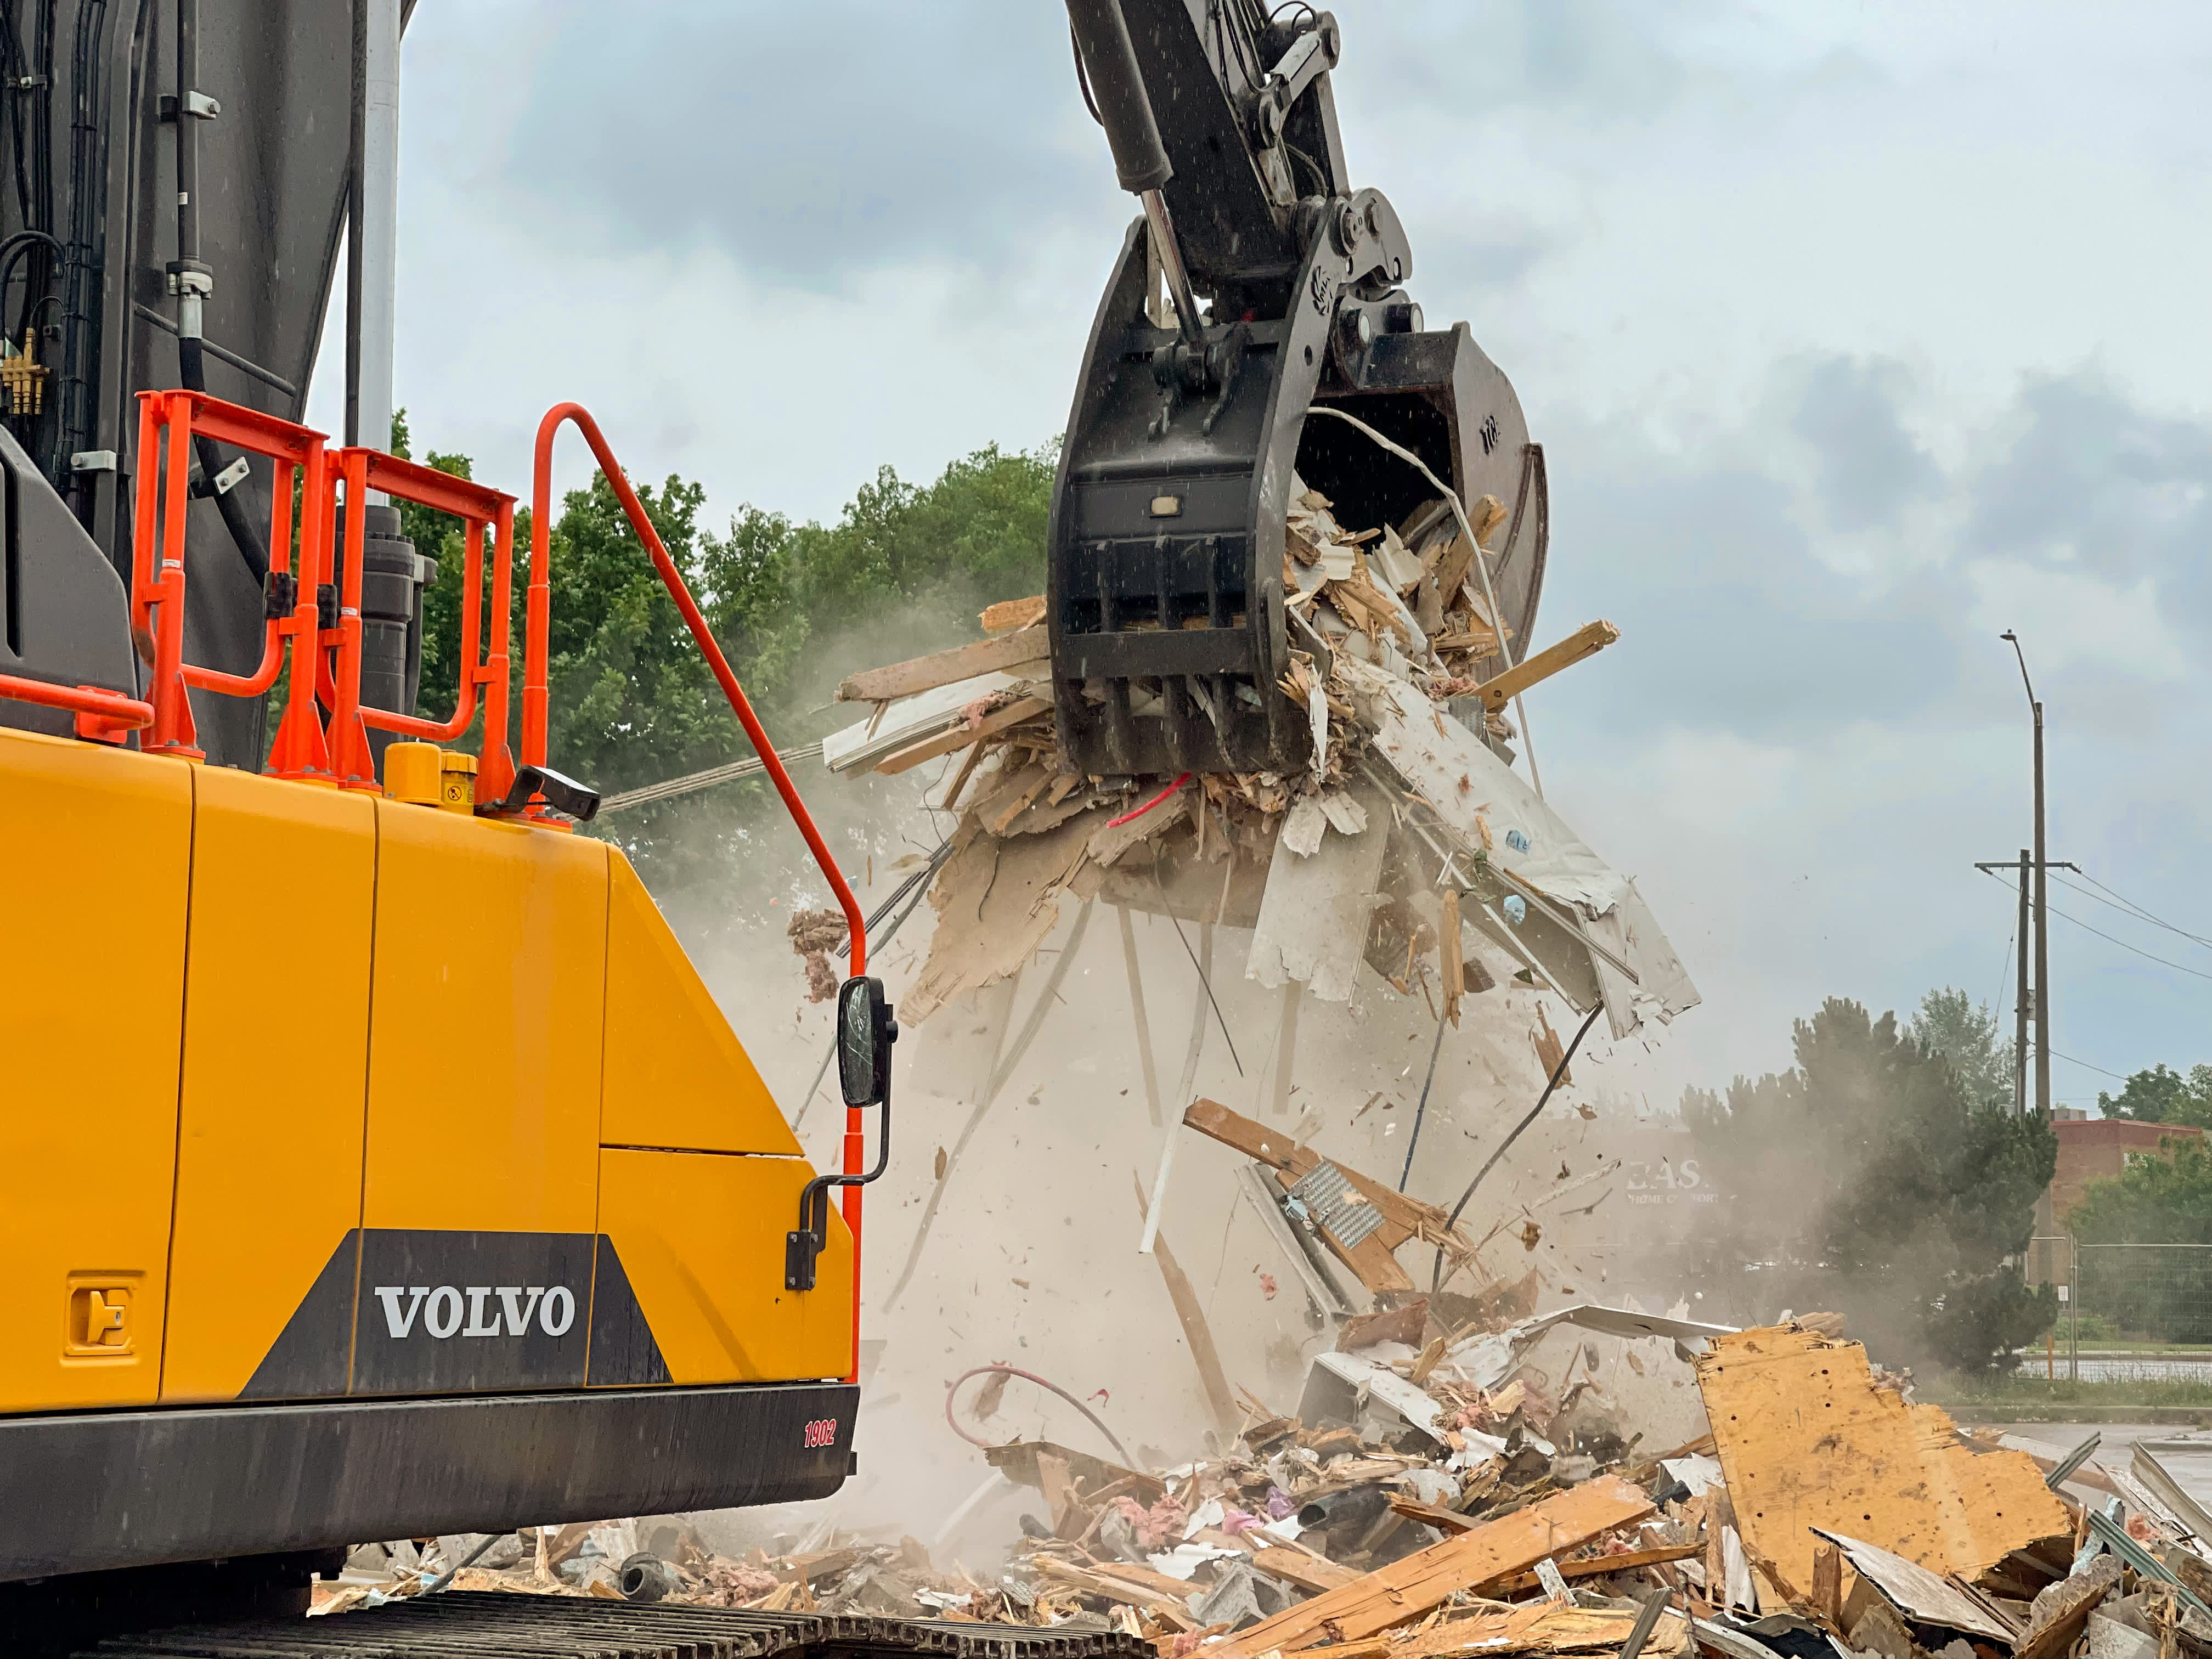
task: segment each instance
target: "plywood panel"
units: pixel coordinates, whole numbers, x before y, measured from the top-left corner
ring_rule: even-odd
[[[1972,1576],[2020,1547],[2070,1528],[2067,1512],[2025,1453],[1969,1448],[1941,1407],[1907,1404],[1896,1391],[1875,1386],[1863,1345],[1791,1327],[1754,1328],[1714,1340],[1698,1362],[1698,1378],[1742,1538],[1801,1591],[1813,1582],[1814,1527],[1874,1540],[1936,1573]]]

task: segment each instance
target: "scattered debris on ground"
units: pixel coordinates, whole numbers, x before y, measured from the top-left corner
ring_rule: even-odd
[[[1333,1659],[1458,1659],[1511,1654],[1688,1655],[1716,1659],[2164,1659],[2212,1654],[2212,1543],[2195,1530],[2209,1519],[2142,1447],[2130,1471],[1956,1427],[1821,1314],[1745,1331],[1588,1304],[1536,1316],[1502,1310],[1445,1330],[1426,1298],[1344,1327],[1340,1346],[1316,1361],[1295,1417],[1242,1396],[1239,1427],[1220,1455],[1155,1471],[1045,1440],[983,1446],[986,1486],[951,1516],[928,1517],[941,1537],[1000,1482],[1029,1494],[1015,1547],[995,1565],[937,1559],[916,1537],[841,1532],[825,1520],[781,1554],[715,1555],[685,1522],[622,1522],[356,1550],[348,1583],[324,1588],[318,1612],[455,1587],[730,1607],[971,1620],[1141,1636],[1165,1659],[1255,1659],[1307,1650]],[[1597,1339],[1630,1343],[1693,1374],[1711,1432],[1659,1445],[1599,1383]],[[1548,1370],[1526,1363],[1539,1342],[1566,1332],[1589,1363]],[[2051,1483],[2113,1494],[2084,1504]],[[1009,1367],[981,1367],[1002,1390]]]

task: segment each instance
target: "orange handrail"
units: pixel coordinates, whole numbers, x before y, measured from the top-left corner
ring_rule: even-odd
[[[169,390],[141,392],[131,605],[131,631],[152,661],[148,698],[152,712],[141,749],[189,759],[201,758],[187,687],[251,697],[264,693],[278,678],[286,637],[293,641],[289,700],[270,761],[280,776],[327,780],[330,769],[320,725],[313,714],[313,694],[321,672],[317,590],[329,567],[324,527],[327,493],[324,435],[298,424],[194,392]],[[275,464],[269,556],[271,573],[290,574],[294,472],[303,473],[300,531],[301,566],[290,614],[267,619],[263,658],[252,674],[240,677],[183,661],[185,529],[194,433],[270,458]]]
[[[866,969],[865,915],[690,593],[592,415],[572,401],[549,409],[538,428],[534,452],[532,539],[526,614],[521,747],[524,765],[544,765],[549,734],[550,540],[552,447],[561,424],[572,422],[586,441],[731,705],[836,896],[848,924],[850,973],[858,976]],[[862,1188],[854,1184],[843,1187],[841,1207],[854,1243],[854,1375],[857,1375]],[[859,1108],[847,1107],[842,1170],[849,1176],[864,1173],[862,1121]]]
[[[155,716],[152,704],[102,687],[86,685],[72,687],[10,675],[0,675],[0,697],[72,711],[76,714],[76,729],[77,736],[119,742],[125,732],[151,726]]]
[[[363,706],[359,693],[363,634],[360,609],[364,575],[366,514],[349,512],[339,568],[343,571],[337,665],[331,680],[331,728],[341,781],[348,787],[370,790],[378,787],[366,726],[438,743],[460,737],[474,720],[481,691],[487,722],[475,799],[482,805],[501,799],[514,772],[507,749],[512,541],[515,498],[505,492],[373,449],[348,446],[331,453],[329,476],[343,484],[346,501],[365,501],[371,490],[450,514],[464,521],[465,542],[459,682],[454,714],[444,722]],[[489,653],[479,664],[484,532],[488,523],[493,531],[493,574]]]

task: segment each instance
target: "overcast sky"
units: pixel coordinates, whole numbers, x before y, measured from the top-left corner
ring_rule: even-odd
[[[2051,853],[2179,927],[2212,939],[2206,697],[2212,306],[2212,9],[2145,5],[1336,3],[1346,46],[1334,88],[1354,181],[1385,190],[1407,224],[1431,325],[1462,318],[1513,380],[1550,463],[1554,541],[1539,641],[1604,616],[1623,641],[1529,699],[1539,759],[1555,805],[1640,884],[1708,997],[1672,1034],[1668,1072],[1704,1080],[1787,1064],[1790,1020],[1836,994],[1900,1010],[1947,981],[2008,1009],[2009,894],[1972,868],[2027,841],[2027,708],[2002,628],[2020,629],[2051,718]],[[585,400],[637,473],[697,477],[718,513],[746,502],[828,519],[880,463],[920,478],[984,442],[1027,448],[1060,432],[1097,291],[1133,210],[1074,89],[1063,9],[1053,0],[604,5],[440,0],[421,6],[404,46],[398,392],[422,443],[472,453],[483,476],[521,489],[536,417],[557,398]],[[2053,920],[2054,1050],[2112,1073],[2212,1058],[2212,949],[2054,885],[2058,907],[2192,975]],[[2061,1060],[2056,1097],[2089,1104],[2104,1077]]]

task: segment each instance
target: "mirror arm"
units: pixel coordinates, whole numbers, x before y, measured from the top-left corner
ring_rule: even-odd
[[[816,1261],[826,1245],[830,1188],[866,1185],[878,1179],[887,1170],[890,1147],[890,1092],[886,1081],[878,1127],[878,1153],[874,1169],[864,1176],[838,1174],[817,1176],[809,1182],[799,1197],[799,1226],[787,1236],[786,1289],[796,1291],[811,1291],[817,1284]]]

